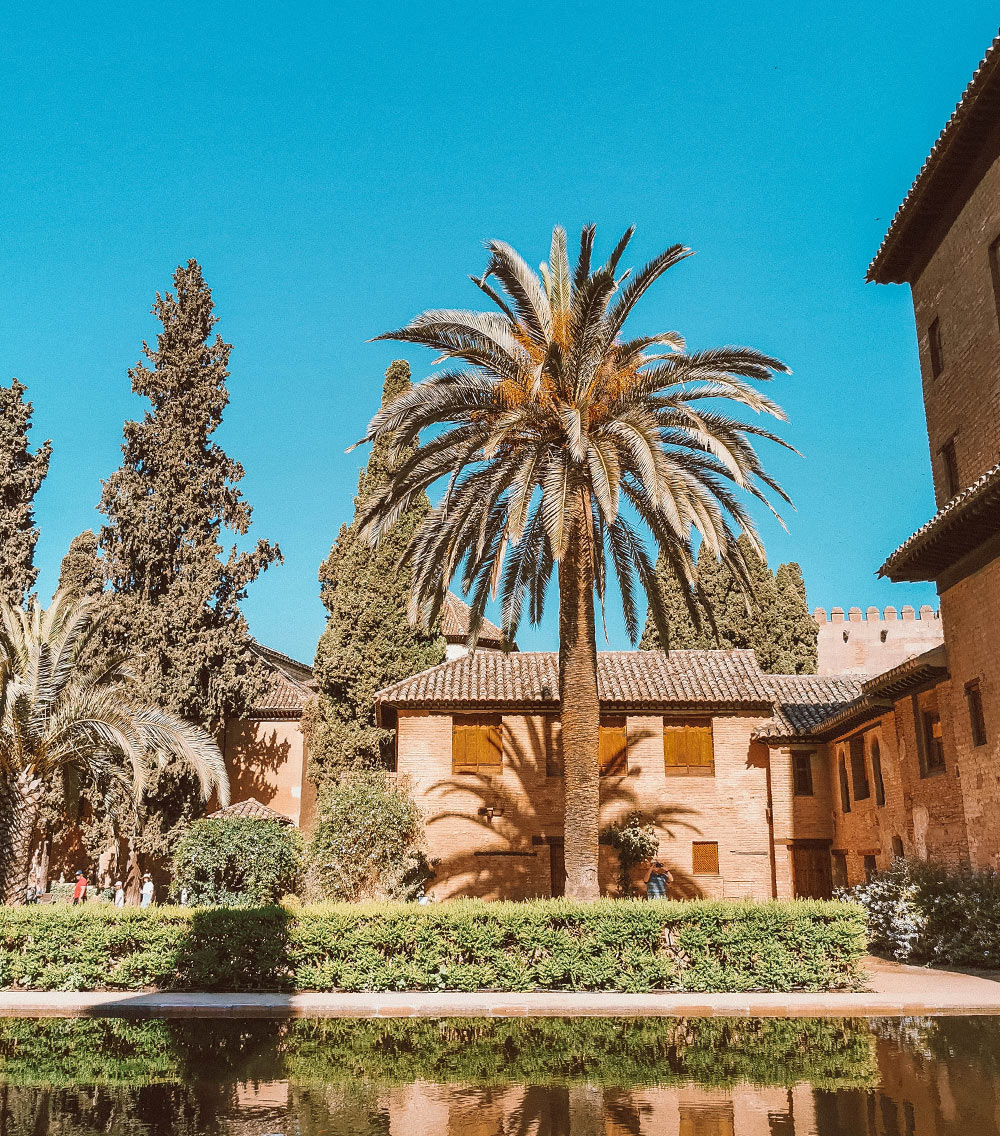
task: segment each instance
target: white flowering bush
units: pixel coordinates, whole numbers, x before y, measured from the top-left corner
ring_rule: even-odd
[[[886,872],[877,873],[869,883],[841,892],[840,897],[861,904],[867,913],[869,944],[871,951],[902,961],[988,968],[1000,968],[1000,874],[993,870],[976,870],[902,860],[896,860]]]
[[[600,835],[601,842],[615,849],[619,857],[618,894],[624,898],[632,894],[631,874],[635,867],[654,858],[658,852],[659,841],[654,827],[645,820],[641,813],[635,812],[623,820],[610,824]]]

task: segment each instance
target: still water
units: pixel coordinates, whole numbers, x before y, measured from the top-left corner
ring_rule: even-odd
[[[164,1021],[0,1019],[0,1136],[219,1134],[305,1136],[624,1136],[860,1136],[1000,1136],[1000,1017],[887,1020],[612,1020],[604,1019],[468,1020]]]

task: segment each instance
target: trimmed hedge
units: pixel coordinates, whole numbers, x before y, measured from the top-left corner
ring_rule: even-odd
[[[498,904],[469,900],[437,905],[334,905],[300,908],[210,909],[0,908],[0,987],[79,990],[115,989],[272,990],[441,990],[784,991],[858,988],[865,943],[864,912],[852,904],[816,901],[754,903],[718,901],[675,902],[611,901],[580,905],[563,899]]]

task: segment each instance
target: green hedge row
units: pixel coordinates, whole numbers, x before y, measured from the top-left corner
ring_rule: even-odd
[[[715,901],[683,902],[604,901],[589,905],[553,900],[524,903],[457,902],[439,905],[335,905],[297,909],[151,909],[32,908],[0,910],[0,987],[78,990],[116,989],[265,990],[457,990],[772,991],[848,989],[858,986],[865,943],[864,913],[852,904],[812,901],[758,903]]]

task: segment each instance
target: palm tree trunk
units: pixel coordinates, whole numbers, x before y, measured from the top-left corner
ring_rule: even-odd
[[[23,905],[26,897],[27,880],[31,857],[31,840],[38,816],[43,790],[42,778],[36,776],[34,767],[30,767],[17,775],[7,786],[7,830],[4,834],[2,856],[3,902],[8,905]]]
[[[583,491],[578,492],[573,505],[567,549],[558,566],[559,602],[559,671],[562,745],[565,781],[564,840],[567,897],[587,901],[600,898],[598,875],[599,797],[599,716],[594,599],[594,551],[590,510]]]

